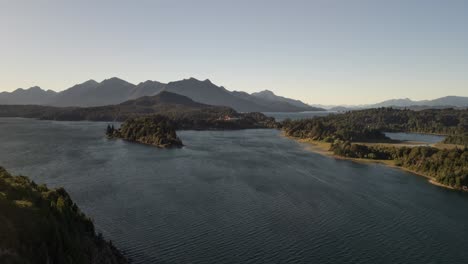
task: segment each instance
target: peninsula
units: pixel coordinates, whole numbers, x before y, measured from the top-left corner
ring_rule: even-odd
[[[374,161],[396,166],[430,178],[432,182],[455,189],[468,190],[468,139],[467,135],[468,127],[468,109],[436,109],[417,111],[386,108],[379,108],[357,111],[351,111],[346,113],[295,121],[286,120],[280,125],[286,136],[305,141],[320,147],[324,151],[328,151],[337,156],[352,159]],[[447,135],[443,143],[432,146],[403,146],[385,136],[384,132],[408,132]]]

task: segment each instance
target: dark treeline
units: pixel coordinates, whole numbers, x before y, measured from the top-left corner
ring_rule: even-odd
[[[174,105],[160,106],[156,108],[147,108],[127,109],[127,107],[113,106],[86,108],[59,108],[43,106],[20,106],[0,105],[0,117],[15,117],[34,118],[44,120],[71,121],[95,121],[122,122],[128,119],[143,117],[150,117],[156,115],[164,115],[173,121],[177,126],[177,130],[201,130],[263,128],[273,128],[277,126],[274,118],[268,117],[261,113],[238,113],[232,109],[223,107],[212,107],[196,108]],[[229,117],[228,123],[224,118]]]
[[[439,134],[448,135],[446,143],[466,145],[468,142],[467,134],[468,128],[468,109],[431,109],[419,111],[393,109],[391,108],[379,108],[377,109],[371,109],[354,111],[322,117],[318,117],[313,119],[292,121],[286,120],[282,123],[282,127],[287,135],[300,138],[308,138],[316,140],[323,140],[331,142],[336,139],[355,142],[378,141],[382,141],[389,140],[384,136],[383,132],[406,132]]]
[[[268,117],[261,113],[252,112],[254,113],[242,113],[230,115],[220,116],[213,116],[209,118],[199,118],[174,116],[169,116],[174,125],[177,130],[229,130],[244,129],[267,128],[275,128],[279,125],[275,122],[274,118]]]
[[[440,149],[426,146],[404,147],[370,146],[348,142],[337,141],[331,145],[331,150],[337,155],[352,158],[370,159],[379,160],[395,160],[395,165],[400,166],[425,175],[432,177],[437,181],[445,185],[457,188],[461,188],[468,185],[468,148],[461,149],[457,148],[447,149]]]
[[[116,264],[127,263],[125,259],[112,244],[103,240],[102,235],[96,235],[92,221],[82,213],[63,188],[55,189],[49,189],[44,185],[38,185],[24,176],[12,176],[4,169],[0,167],[0,259],[0,263],[49,263],[53,264],[90,263]]]
[[[447,137],[444,141],[444,143],[451,144],[463,145],[467,146],[468,144],[468,133],[464,133],[466,134],[462,134],[448,135]]]

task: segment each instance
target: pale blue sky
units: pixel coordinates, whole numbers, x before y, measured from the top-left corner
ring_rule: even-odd
[[[202,1],[80,1],[0,0],[0,92],[37,85],[47,89],[60,90],[89,79],[101,80],[115,76],[137,83],[148,79],[166,82],[193,76],[200,79],[208,79],[231,90],[242,90],[250,92],[269,89],[278,94],[299,99],[309,103],[334,104],[353,104],[370,103],[392,98],[430,99],[447,95],[468,96],[468,1],[397,0],[387,1],[370,0],[248,1]]]

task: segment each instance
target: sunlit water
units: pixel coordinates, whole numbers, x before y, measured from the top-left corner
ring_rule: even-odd
[[[137,263],[406,263],[468,263],[466,244],[468,237],[468,195],[431,185],[423,178],[398,170],[374,164],[362,164],[326,157],[307,151],[305,146],[283,137],[275,130],[253,130],[214,132],[179,131],[186,148],[165,150],[118,140],[107,140],[103,135],[107,123],[41,121],[22,119],[0,119],[0,164],[12,172],[31,176],[35,181],[53,186],[64,186],[85,213],[93,218],[97,228]]]

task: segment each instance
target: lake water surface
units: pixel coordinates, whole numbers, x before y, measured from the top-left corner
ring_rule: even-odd
[[[363,164],[329,158],[307,151],[306,146],[280,136],[280,132],[275,130],[254,130],[207,132],[183,131],[178,133],[186,146],[182,149],[164,150],[117,140],[107,140],[103,135],[107,123],[89,122],[61,122],[20,119],[0,119],[0,165],[14,173],[28,175],[37,182],[55,186],[64,186],[84,212],[94,219],[97,228],[137,263],[406,263],[468,263],[466,244],[468,237],[468,195],[431,185],[423,178],[395,169],[375,164]]]
[[[412,133],[392,132],[386,132],[385,135],[390,138],[395,140],[419,142],[427,144],[433,144],[441,142],[445,139],[445,136],[426,134]]]

